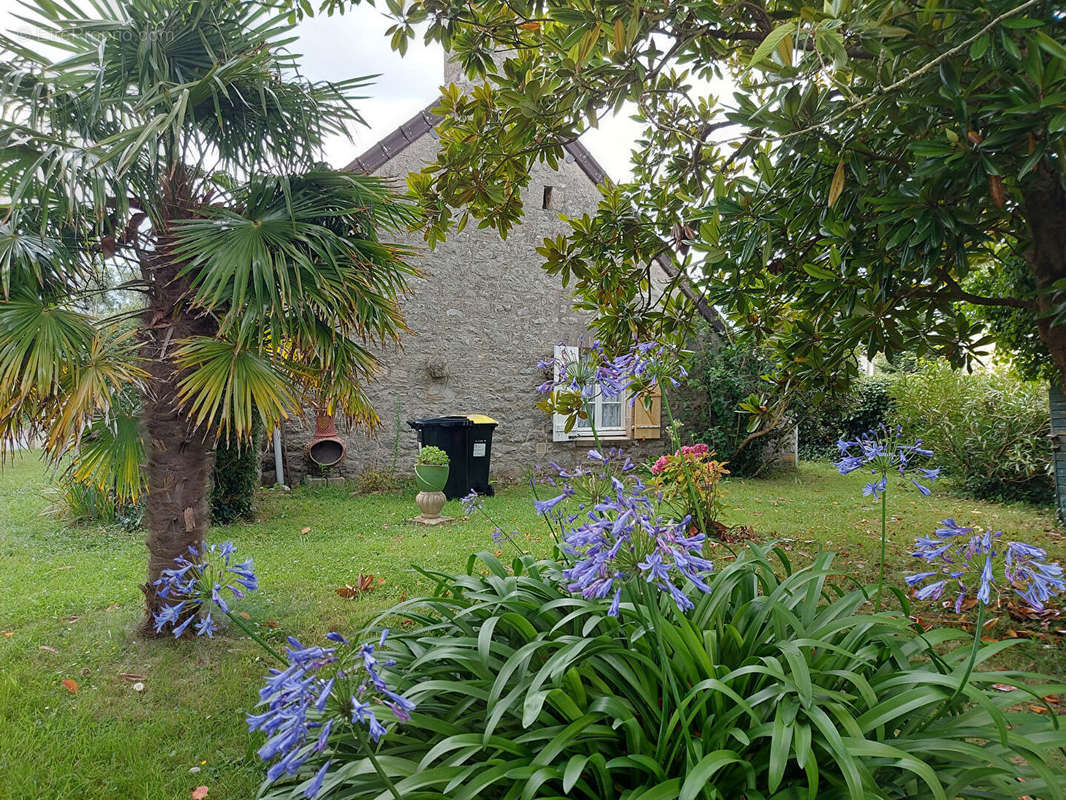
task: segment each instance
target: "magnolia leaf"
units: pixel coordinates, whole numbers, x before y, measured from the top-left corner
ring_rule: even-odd
[[[990,175],[988,179],[989,183],[990,194],[995,205],[1002,210],[1005,206],[1006,194],[1002,179],[997,175]]]
[[[749,62],[749,66],[754,66],[769,56],[786,37],[790,36],[797,27],[795,21],[790,21],[781,24],[768,34],[759,45],[754,52]]]
[[[794,40],[790,31],[779,43],[777,47],[778,54],[785,65],[791,67],[793,63]]]
[[[839,197],[843,190],[845,183],[845,164],[843,160],[840,160],[834,172],[829,191],[828,198],[828,206],[832,207]]]

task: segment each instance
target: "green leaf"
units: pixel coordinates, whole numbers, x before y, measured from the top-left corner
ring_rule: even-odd
[[[783,40],[797,30],[797,26],[795,21],[788,21],[780,24],[771,31],[756,48],[749,62],[749,67],[752,67],[764,60],[774,51]]]
[[[696,800],[703,788],[718,771],[731,764],[738,763],[743,763],[743,759],[735,752],[731,750],[717,750],[703,757],[694,767],[690,769],[678,796],[678,800]]]

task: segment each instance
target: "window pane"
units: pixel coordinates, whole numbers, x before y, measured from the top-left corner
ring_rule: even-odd
[[[604,428],[622,428],[622,406],[621,402],[608,402],[601,400],[600,409],[600,425]]]

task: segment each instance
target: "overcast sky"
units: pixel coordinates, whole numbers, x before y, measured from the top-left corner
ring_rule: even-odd
[[[356,104],[369,125],[351,131],[354,142],[341,138],[330,143],[326,156],[336,166],[343,166],[380,138],[410,118],[434,99],[443,80],[444,51],[438,46],[426,47],[419,41],[412,43],[405,57],[401,57],[390,49],[385,33],[389,23],[377,9],[361,5],[341,16],[308,18],[297,27],[298,40],[291,47],[303,56],[303,70],[311,79],[334,80],[374,74],[380,75],[366,91],[367,97]],[[639,131],[639,126],[624,116],[605,120],[600,129],[589,132],[581,139],[613,178],[620,179],[628,176],[629,150]],[[18,7],[16,0],[0,0],[0,24],[5,30],[26,29],[26,25],[10,16]]]

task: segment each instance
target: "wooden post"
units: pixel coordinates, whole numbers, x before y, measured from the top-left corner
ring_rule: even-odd
[[[1056,489],[1058,517],[1060,522],[1066,523],[1066,397],[1061,388],[1056,382],[1052,382],[1049,389],[1050,427],[1050,436],[1052,444],[1052,456]]]

